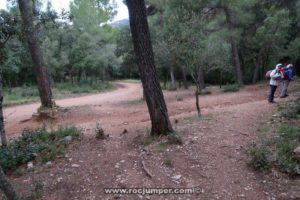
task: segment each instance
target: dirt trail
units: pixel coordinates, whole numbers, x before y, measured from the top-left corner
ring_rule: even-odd
[[[117,83],[117,90],[87,96],[65,99],[56,101],[57,105],[65,108],[69,108],[69,112],[59,115],[56,119],[40,122],[30,120],[32,116],[40,105],[39,103],[29,104],[5,108],[4,111],[6,122],[6,128],[8,135],[18,135],[25,127],[36,127],[44,123],[49,126],[60,124],[76,124],[88,128],[95,125],[98,120],[106,130],[112,134],[121,132],[130,124],[129,128],[139,128],[144,127],[149,124],[149,115],[144,101],[142,101],[142,89],[140,84],[128,83]],[[213,95],[204,96],[200,98],[200,104],[205,113],[208,110],[212,111],[221,107],[264,99],[266,91],[264,86],[257,86],[247,88],[238,93],[220,93],[216,88],[212,88]],[[192,90],[178,90],[176,91],[168,91],[164,92],[165,97],[168,106],[169,114],[172,118],[182,118],[195,110],[194,95]]]
[[[49,125],[68,124],[73,123],[85,128],[85,137],[71,147],[68,153],[70,160],[56,160],[50,168],[40,167],[34,177],[44,182],[44,199],[49,200],[78,199],[108,199],[162,199],[229,199],[270,200],[280,197],[290,199],[290,195],[284,196],[287,188],[278,182],[269,179],[254,172],[247,165],[248,158],[245,149],[250,142],[257,140],[255,131],[262,120],[274,110],[274,105],[267,104],[265,98],[267,91],[267,87],[263,85],[249,86],[236,93],[222,93],[216,88],[211,88],[213,94],[199,98],[204,117],[201,121],[196,116],[193,90],[181,90],[164,92],[172,122],[176,119],[180,122],[174,125],[175,130],[182,136],[184,144],[180,146],[166,146],[159,142],[155,142],[147,146],[142,146],[139,142],[140,135],[145,135],[146,129],[150,124],[146,105],[141,99],[142,93],[140,84],[120,83],[119,88],[115,91],[89,96],[62,100],[58,101],[58,105],[71,107],[69,111],[58,116],[55,120],[45,122]],[[104,194],[103,189],[108,187],[119,188],[146,187],[181,188],[200,187],[203,192],[197,195],[165,195],[161,196],[153,195],[148,196],[134,195],[112,195]],[[6,113],[15,111],[7,120],[7,128],[10,135],[16,134],[23,128],[27,126],[37,126],[44,122],[38,122],[31,120],[22,123],[21,121],[31,116],[39,104],[32,104],[5,109]],[[93,129],[96,121],[100,121],[106,133],[110,134],[110,139],[103,141],[95,141]],[[30,182],[31,176],[27,174],[14,180],[19,183]],[[142,160],[154,176],[149,179],[143,170]],[[124,129],[129,131],[125,134],[121,134]],[[71,167],[77,163],[79,167]]]

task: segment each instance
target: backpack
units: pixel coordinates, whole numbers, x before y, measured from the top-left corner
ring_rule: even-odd
[[[268,70],[270,71],[267,71],[265,76],[267,80],[270,80],[271,79],[270,75],[271,75],[272,70]]]
[[[280,70],[280,71],[283,75],[283,79],[286,80],[289,78],[288,75],[288,69],[284,67],[283,66]]]

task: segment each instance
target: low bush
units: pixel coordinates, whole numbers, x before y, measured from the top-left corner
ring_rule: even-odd
[[[249,153],[251,157],[250,165],[254,168],[261,171],[267,171],[272,166],[277,167],[281,171],[288,174],[293,175],[300,175],[300,165],[299,161],[295,158],[294,151],[297,146],[300,145],[300,128],[294,126],[290,124],[284,124],[277,128],[276,132],[272,133],[272,137],[266,138],[263,144],[259,146],[253,144],[249,149]]]
[[[235,92],[239,91],[240,87],[238,84],[230,84],[223,86],[223,91],[226,92]]]
[[[7,148],[0,148],[0,164],[5,172],[12,170],[17,169],[18,166],[25,164],[30,161],[37,160],[41,162],[46,162],[54,159],[58,156],[63,154],[69,143],[69,142],[64,139],[66,136],[70,136],[73,138],[78,138],[80,134],[80,130],[73,126],[68,127],[60,127],[56,130],[51,131],[47,131],[45,127],[41,128],[33,129],[25,129],[20,137],[13,140],[8,144]]]

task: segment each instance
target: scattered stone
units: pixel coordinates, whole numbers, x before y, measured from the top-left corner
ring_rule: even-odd
[[[51,160],[50,162],[49,160],[45,165],[46,167],[50,167],[52,164]]]
[[[172,177],[172,179],[177,180],[179,180],[181,177],[181,175],[176,175]]]
[[[128,133],[127,129],[124,129],[122,133],[123,134],[124,134]]]
[[[34,167],[33,162],[28,162],[27,165],[27,169],[28,171],[32,171]]]
[[[65,142],[71,142],[73,138],[71,137],[73,136],[66,136],[64,139]]]
[[[71,167],[75,168],[79,168],[81,166],[77,164],[72,164]]]
[[[295,149],[293,150],[295,151],[293,151],[295,155],[295,158],[299,160],[300,160],[300,146],[299,146]]]
[[[57,182],[59,182],[64,178],[61,177],[60,176],[57,180]]]

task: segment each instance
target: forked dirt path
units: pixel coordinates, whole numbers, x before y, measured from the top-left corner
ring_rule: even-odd
[[[119,88],[114,91],[90,96],[61,100],[57,102],[60,106],[71,107],[68,111],[61,114],[51,121],[38,122],[33,120],[28,120],[39,104],[25,105],[6,109],[8,134],[12,136],[19,134],[21,129],[28,126],[33,127],[45,123],[49,126],[56,126],[60,124],[76,124],[84,128],[85,135],[81,141],[76,142],[70,148],[68,155],[69,159],[57,159],[50,168],[44,166],[37,167],[34,177],[44,183],[44,200],[81,199],[97,200],[108,199],[162,199],[247,199],[252,200],[291,199],[293,194],[289,192],[289,185],[278,176],[274,178],[255,173],[252,169],[247,166],[248,158],[246,152],[247,145],[256,140],[256,130],[260,122],[266,120],[268,115],[275,110],[275,106],[267,104],[265,99],[268,88],[264,85],[249,86],[236,93],[222,93],[216,88],[211,88],[213,94],[200,97],[200,103],[204,116],[201,120],[196,117],[193,90],[183,90],[164,92],[172,122],[179,121],[173,126],[183,140],[183,146],[171,145],[165,145],[159,141],[150,142],[147,146],[141,145],[146,139],[144,138],[150,123],[146,105],[141,99],[142,93],[140,84],[120,83]],[[201,193],[186,195],[122,195],[104,194],[104,188],[112,188],[156,187],[165,188],[201,188]],[[110,136],[108,140],[99,141],[94,138],[94,127],[98,120]],[[14,179],[18,183],[31,183],[32,174],[25,174],[24,176]],[[153,175],[150,179],[144,171],[142,162]],[[125,128],[129,132],[122,134]]]

